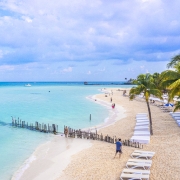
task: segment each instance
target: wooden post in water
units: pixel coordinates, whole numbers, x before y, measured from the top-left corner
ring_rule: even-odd
[[[56,129],[55,124],[52,124],[53,133],[56,134]]]

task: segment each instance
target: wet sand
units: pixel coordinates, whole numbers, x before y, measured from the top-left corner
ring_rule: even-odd
[[[54,138],[50,141],[44,144],[40,145],[26,162],[22,165],[17,172],[13,175],[12,180],[51,180],[56,179],[61,175],[63,171],[70,162],[71,160],[71,156],[83,150],[84,149],[91,147],[92,144],[90,140],[76,139],[72,139],[63,137],[58,135],[59,136],[54,136]]]

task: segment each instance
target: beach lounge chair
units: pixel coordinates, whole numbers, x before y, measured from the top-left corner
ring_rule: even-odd
[[[178,120],[180,120],[180,116],[177,116],[173,117],[173,119]]]
[[[155,153],[154,154],[150,153],[145,153],[133,152],[131,155],[132,158],[141,158],[152,159],[152,157],[153,157]]]
[[[150,136],[150,132],[148,131],[134,131],[134,136]]]
[[[121,176],[120,174],[120,179],[122,180],[126,179],[133,180],[141,180],[146,179],[144,180],[149,180],[149,174],[147,174],[145,175],[140,173],[136,174],[128,173],[124,173],[122,172]]]
[[[148,118],[148,116],[136,116],[135,118],[137,119],[138,118]]]
[[[140,174],[138,173],[142,174],[146,175],[144,174],[150,174],[150,170],[146,170],[134,169],[130,169],[124,168],[122,172],[125,173],[135,173]]]
[[[149,151],[138,150],[134,150],[135,153],[140,153],[153,154],[154,156],[155,152]]]
[[[149,124],[149,122],[137,122],[136,124],[136,128],[138,126],[148,126]]]
[[[137,115],[147,115],[147,113],[137,113]]]
[[[152,160],[138,159],[128,159],[128,162],[143,162],[147,163],[152,164]]]
[[[146,115],[136,115],[136,117],[147,117],[147,113]]]
[[[151,165],[150,163],[142,162],[127,162],[126,165],[127,168],[133,168],[131,169],[138,168],[143,168],[144,170],[149,169],[150,169]]]
[[[148,131],[149,130],[149,126],[145,125],[147,126],[138,126],[133,129],[136,131]]]
[[[136,117],[136,119],[148,119],[147,115],[146,117]]]
[[[135,136],[132,136],[130,140],[134,142],[138,142],[142,144],[148,144],[150,141],[150,136],[139,136],[133,135]]]
[[[136,174],[126,173],[122,173],[120,177],[121,180],[127,179],[132,180],[141,180],[146,179],[144,180],[149,180],[149,175]]]
[[[172,117],[180,117],[180,114],[171,114]]]
[[[136,120],[136,123],[147,123],[145,122],[149,123],[149,120]]]
[[[136,118],[136,120],[149,120],[149,118],[145,117],[143,118]]]

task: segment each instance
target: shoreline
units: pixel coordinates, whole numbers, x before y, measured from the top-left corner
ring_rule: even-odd
[[[91,140],[77,139],[73,139],[62,137],[62,135],[58,135],[54,137],[51,138],[53,139],[49,141],[39,145],[35,150],[30,156],[18,169],[13,175],[10,180],[24,180],[22,179],[31,180],[31,179],[40,180],[46,178],[52,174],[54,174],[53,180],[54,179],[55,179],[62,175],[63,175],[63,170],[70,164],[71,160],[71,156],[75,155],[81,151],[91,147],[92,145]],[[89,100],[99,104],[106,107],[109,112],[108,117],[100,124],[98,124],[94,126],[86,128],[81,129],[83,130],[87,130],[91,129],[92,133],[96,128],[98,131],[113,124],[120,119],[124,118],[125,116],[125,109],[120,106],[116,105],[116,109],[112,109],[110,101],[109,103],[108,103],[96,97],[96,96],[100,95],[98,94],[86,97]],[[63,158],[64,159],[63,163],[65,164],[63,166],[56,162],[57,164],[55,165],[51,162],[51,168],[48,164],[44,165],[43,164],[44,168],[39,169],[39,165],[40,161],[50,161],[53,157],[54,156],[59,156],[59,160],[60,162]],[[43,153],[47,155],[53,148],[59,148],[59,151],[55,152],[55,154],[50,154],[53,155],[48,157],[50,158],[42,158],[40,154],[43,152]],[[61,146],[57,146],[54,142],[54,141],[59,144],[64,142],[64,146],[60,145]],[[46,171],[46,175],[42,175],[42,174],[45,170]],[[55,168],[58,172],[59,173],[54,172],[53,168],[54,170]],[[34,173],[37,175],[33,177],[32,177]],[[101,94],[106,92],[102,91],[101,90]],[[71,142],[70,145],[67,141]],[[44,149],[48,149],[45,152]],[[65,146],[65,142],[67,143]],[[64,147],[65,149],[62,148]],[[72,151],[73,148],[73,153]],[[58,170],[57,168],[58,165]],[[50,171],[49,173],[47,172]]]
[[[150,143],[143,146],[143,150],[147,151],[151,151],[155,152],[155,156],[152,159],[152,165],[150,169],[150,180],[160,180],[164,179],[179,180],[180,174],[180,158],[179,154],[180,150],[179,137],[179,127],[169,113],[163,112],[160,108],[156,106],[150,105],[153,125],[153,137],[152,135]],[[127,161],[131,158],[131,153],[137,149],[133,147],[123,146],[122,149],[123,153],[120,159],[117,156],[115,159],[113,158],[115,151],[115,146],[116,145],[99,141],[93,141],[93,145],[89,149],[81,151],[81,153],[78,153],[72,157],[72,161],[64,171],[64,176],[60,176],[57,180],[90,180],[94,179],[103,180],[119,180],[120,175],[122,171],[126,166]],[[117,121],[113,124],[100,130],[103,134],[107,134],[110,136],[114,136],[119,137],[123,140],[128,139],[133,136],[134,129],[136,122],[135,118],[137,113],[147,113],[148,111],[146,103],[143,101],[130,101],[128,97],[122,96],[122,93],[118,93],[117,89],[113,89],[113,103],[120,104],[126,109],[126,114],[127,116],[119,121]],[[98,95],[98,98],[107,101],[109,100],[102,95]],[[85,166],[89,164],[92,166]]]
[[[52,138],[52,140],[38,146],[34,152],[14,174],[11,179],[12,180],[25,180],[23,179],[29,180],[56,179],[61,175],[63,174],[63,171],[71,161],[71,156],[75,154],[92,146],[91,140],[76,139],[66,138],[58,135]]]
[[[111,102],[107,102],[102,100],[96,97],[100,94],[95,94],[97,95],[94,95],[86,97],[88,99],[93,102],[101,105],[106,107],[109,113],[107,118],[104,119],[104,122],[101,123],[94,126],[89,127],[81,129],[86,131],[90,129],[93,133],[96,129],[98,131],[113,124],[117,121],[121,119],[126,117],[125,113],[126,111],[122,106],[116,105],[115,109],[112,109],[111,105],[113,104]],[[105,92],[101,91],[102,92],[101,94]]]

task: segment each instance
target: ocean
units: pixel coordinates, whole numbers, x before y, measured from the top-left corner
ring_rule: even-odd
[[[109,113],[105,107],[89,100],[85,97],[100,93],[99,89],[106,87],[127,87],[129,86],[116,85],[116,86],[107,82],[98,82],[99,85],[94,86],[92,85],[85,85],[81,82],[31,82],[31,87],[26,87],[27,82],[17,82],[9,83],[2,82],[0,85],[0,92],[1,96],[0,103],[0,171],[0,179],[6,180],[11,179],[13,174],[34,151],[37,147],[39,145],[51,139],[53,135],[44,133],[37,132],[21,128],[16,128],[11,126],[12,118],[16,119],[20,119],[29,123],[34,123],[36,120],[40,123],[58,124],[58,131],[63,132],[64,124],[73,128],[78,129],[94,126],[103,122],[107,118]],[[91,113],[91,122],[89,119]]]

